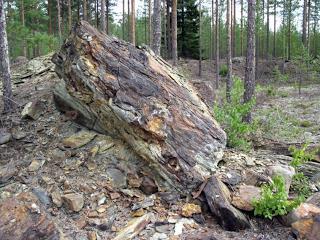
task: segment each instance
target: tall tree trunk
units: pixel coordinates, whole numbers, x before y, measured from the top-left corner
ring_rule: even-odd
[[[310,26],[311,10],[311,0],[308,0],[308,15],[307,19],[308,17],[307,23],[308,21],[307,26],[307,47],[310,55]]]
[[[266,29],[267,27],[266,32],[266,54],[268,61],[270,57],[269,53],[270,49],[269,50],[270,46],[270,35],[269,37],[270,33],[270,0],[267,0],[267,24]]]
[[[172,0],[172,49],[173,65],[176,66],[178,61],[177,41],[177,0]]]
[[[23,27],[25,27],[25,15],[24,4],[24,0],[21,0],[21,22]],[[27,57],[27,48],[25,39],[23,39],[22,48],[23,46],[23,56],[26,57]]]
[[[60,4],[60,0],[57,0],[57,11],[58,17],[57,15],[58,27],[58,32],[60,44],[62,42],[62,38],[61,23],[61,11]]]
[[[241,26],[240,41],[240,50],[241,54],[239,55],[243,56],[244,52],[243,54],[243,24],[244,26],[243,21],[243,13],[244,9],[243,4],[243,0],[241,0],[241,11],[240,9],[241,13],[240,12],[241,16],[240,18],[241,18],[240,22],[241,20]]]
[[[214,2],[216,1],[212,0],[211,5],[211,13],[212,17],[211,20],[211,27],[212,25],[211,29],[210,40],[211,41],[210,48],[210,58],[213,62],[214,58],[214,53],[215,49],[214,45],[215,45],[214,39],[215,35],[215,20],[214,15],[215,15],[214,11],[215,13],[214,6]]]
[[[95,0],[95,17],[96,27],[98,30],[99,26],[99,0]]]
[[[202,70],[202,0],[200,0],[199,5],[199,65],[198,74],[201,78]]]
[[[168,53],[168,57],[169,59],[172,58],[172,22],[172,14],[171,16],[170,11],[171,1],[169,0],[165,0],[167,1],[166,12],[167,22],[166,20],[167,28],[167,43],[168,47],[167,51]]]
[[[215,49],[216,47],[215,53],[216,75],[216,89],[220,88],[219,87],[219,70],[220,72],[219,65],[219,61],[220,56],[219,51],[220,47],[219,46],[219,41],[220,37],[219,30],[219,0],[216,0],[215,15]]]
[[[134,45],[136,44],[135,31],[135,0],[131,0],[131,7],[130,24],[130,42]]]
[[[287,38],[288,44],[288,60],[291,60],[291,32],[292,16],[292,0],[289,0],[289,4],[288,21],[288,30],[287,35],[288,33],[288,40]]]
[[[151,11],[152,13],[151,8],[152,4],[151,3],[152,0],[148,0],[148,18],[149,22],[148,26],[149,40],[149,45],[151,48],[152,44],[152,16],[151,13],[152,15]]]
[[[13,96],[11,82],[11,75],[9,57],[9,52],[7,39],[6,26],[6,22],[4,6],[4,1],[0,0],[0,64],[1,74],[3,85],[3,94],[4,112],[11,112],[13,108]]]
[[[80,18],[80,0],[77,0],[77,19],[79,22]]]
[[[130,0],[127,1],[127,6],[128,12],[127,10],[128,17],[127,22],[128,20],[128,27],[127,25],[128,31],[128,41],[130,41],[130,30],[131,32],[130,28],[131,24],[129,23],[131,22],[130,15]]]
[[[305,48],[307,48],[307,26],[308,10],[308,0],[304,0],[303,10],[303,14],[302,31],[302,41]]]
[[[167,50],[168,46],[167,41],[167,32],[166,25],[167,27],[166,18],[166,0],[163,0],[163,5],[162,14],[163,24],[162,22],[163,28],[163,40],[164,44],[163,49],[163,55],[166,60],[168,58],[168,54]]]
[[[154,51],[156,55],[160,55],[161,41],[161,0],[154,0],[153,17],[153,22],[152,29],[153,33],[152,50]]]
[[[245,77],[245,83],[244,102],[247,103],[251,101],[254,95],[255,87],[255,20],[256,0],[248,0],[248,16],[247,37],[247,56],[246,60]],[[251,117],[251,111],[245,118],[246,122],[251,122],[252,118]]]
[[[236,55],[236,0],[233,0],[233,13],[232,20],[233,18],[232,23],[232,56],[235,57]]]
[[[51,0],[48,0],[47,6],[48,22],[48,34],[51,35],[52,33],[52,23],[51,8]]]
[[[273,41],[273,56],[275,59],[276,55],[276,35],[277,29],[276,31],[277,20],[276,22],[277,14],[277,2],[278,1],[274,0],[274,26]]]
[[[124,41],[125,38],[125,0],[123,0],[122,5],[123,3],[122,14],[122,37]]]
[[[109,25],[109,16],[110,12],[109,11],[109,7],[110,3],[109,0],[106,0],[106,21],[105,19],[106,23],[106,32],[108,35],[110,30]]]
[[[106,0],[101,0],[101,30],[102,32],[106,32],[106,11],[105,13],[106,7]]]
[[[72,8],[71,4],[71,0],[68,0],[68,30],[71,31],[72,25],[72,13],[71,6]]]
[[[87,0],[83,0],[83,19],[86,21],[88,21],[88,17],[87,4]]]
[[[228,102],[232,101],[231,100],[231,91],[233,83],[232,76],[232,40],[231,42],[232,34],[232,16],[231,12],[232,6],[232,0],[227,0],[227,44],[227,63],[228,71],[226,85],[226,97]]]

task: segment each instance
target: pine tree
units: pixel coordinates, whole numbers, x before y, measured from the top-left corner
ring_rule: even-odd
[[[172,49],[173,65],[176,66],[178,61],[178,57],[177,40],[177,0],[172,0],[172,19],[171,23],[172,35]]]
[[[232,10],[231,12],[232,4],[232,0],[227,0],[227,24],[226,22],[227,30],[227,64],[228,70],[226,86],[226,97],[228,102],[232,101],[231,100],[231,91],[233,83],[232,76]]]
[[[6,22],[5,15],[4,4],[3,0],[0,0],[0,65],[1,75],[3,83],[3,94],[4,112],[11,112],[13,108],[13,96],[11,82],[11,76],[9,58],[9,54],[7,38],[6,29]]]
[[[160,55],[161,41],[161,0],[154,0],[153,17],[152,32],[153,30],[152,39],[153,39],[152,44],[152,49],[155,53],[156,55]]]

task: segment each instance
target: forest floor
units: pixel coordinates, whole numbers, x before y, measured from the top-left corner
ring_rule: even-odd
[[[49,57],[41,57],[28,63],[23,63],[12,70],[15,77],[14,92],[15,101],[18,106],[13,114],[0,116],[0,136],[10,132],[12,140],[0,145],[0,176],[8,174],[0,184],[0,203],[22,192],[31,192],[39,198],[39,204],[63,233],[66,239],[113,239],[133,219],[139,216],[150,215],[150,223],[133,239],[222,239],[260,239],[269,240],[290,239],[291,229],[280,224],[279,219],[267,220],[248,215],[253,224],[253,229],[237,232],[229,232],[222,229],[204,206],[201,217],[189,218],[182,216],[181,210],[186,202],[192,200],[183,198],[173,192],[157,193],[147,196],[141,190],[141,178],[136,176],[134,164],[128,155],[124,145],[119,141],[97,133],[84,145],[73,149],[66,149],[63,143],[66,138],[85,128],[72,122],[72,117],[62,115],[55,107],[52,94],[53,87],[60,81],[54,72],[53,65]],[[300,96],[294,86],[275,86],[274,92],[268,97],[268,90],[261,92],[262,101],[258,101],[254,114],[265,127],[261,129],[260,136],[279,142],[288,144],[307,141],[320,145],[320,82],[304,86]],[[235,172],[242,175],[249,168],[253,171],[262,173],[268,165],[284,161],[290,161],[290,157],[274,152],[272,147],[264,146],[263,150],[259,149],[245,154],[232,149],[227,149],[217,174],[223,177]],[[211,80],[210,63],[204,63],[202,78],[196,77],[197,61],[183,61],[180,68],[189,70],[184,73],[195,82],[196,87]],[[65,205],[61,205],[61,195],[76,193],[84,199],[84,205],[79,212],[72,212]],[[21,112],[24,106],[31,101],[38,101],[42,107],[40,116],[36,119],[21,119]],[[235,72],[243,77],[243,67],[235,64]],[[211,94],[209,90],[203,97],[205,98]],[[198,200],[191,201],[201,204]]]

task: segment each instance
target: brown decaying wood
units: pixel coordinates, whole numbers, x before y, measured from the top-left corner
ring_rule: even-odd
[[[94,29],[87,22],[81,21],[76,26],[58,54],[53,59],[56,65],[56,73],[66,81],[67,89],[71,96],[90,112],[93,119],[106,131],[111,135],[122,139],[128,143],[134,151],[160,174],[167,184],[184,193],[190,193],[212,174],[223,154],[226,142],[226,135],[212,116],[209,109],[200,99],[189,83],[185,80],[164,61],[159,57],[151,55],[149,51],[137,48],[133,45],[111,37]]]

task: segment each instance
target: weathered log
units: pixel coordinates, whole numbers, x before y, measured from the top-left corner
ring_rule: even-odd
[[[109,36],[91,27],[87,22],[81,21],[76,25],[58,53],[54,55],[53,61],[56,65],[56,71],[60,77],[64,79],[68,93],[83,109],[82,113],[88,119],[85,121],[100,127],[112,136],[119,137],[128,143],[136,153],[156,170],[168,184],[183,193],[189,193],[213,173],[219,161],[222,157],[226,142],[226,135],[212,116],[209,109],[200,99],[195,91],[187,81],[182,78],[171,66],[148,50],[139,48],[133,45]],[[63,98],[63,93],[58,98]],[[90,117],[91,121],[87,121]]]

